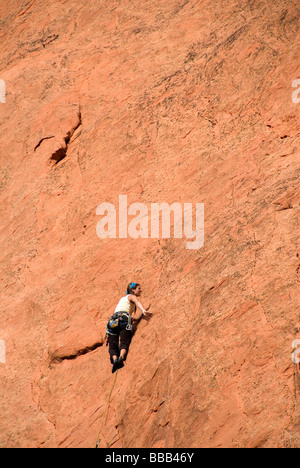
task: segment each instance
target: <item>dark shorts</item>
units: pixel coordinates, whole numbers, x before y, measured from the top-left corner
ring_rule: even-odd
[[[120,321],[120,324],[115,334],[108,334],[109,351],[111,362],[113,363],[112,357],[115,356],[120,357],[120,352],[123,348],[128,352],[129,348],[132,338],[132,331],[126,329],[128,322]]]

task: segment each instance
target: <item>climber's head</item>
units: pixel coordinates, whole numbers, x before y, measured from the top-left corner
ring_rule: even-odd
[[[127,288],[127,294],[133,294],[137,296],[140,296],[142,292],[140,284],[136,283],[130,283]]]

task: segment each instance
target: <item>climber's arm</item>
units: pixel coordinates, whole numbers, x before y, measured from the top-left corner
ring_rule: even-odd
[[[146,310],[138,300],[136,296],[131,294],[128,297],[129,301],[132,302],[142,311],[143,315],[147,312]]]
[[[149,306],[146,310],[143,306],[139,301],[135,295],[129,295],[129,297],[128,297],[131,302],[135,303],[136,306],[142,311],[142,315],[141,317],[149,313],[148,310],[151,307]]]

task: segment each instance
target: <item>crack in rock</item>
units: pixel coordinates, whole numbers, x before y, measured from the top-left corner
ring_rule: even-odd
[[[45,137],[41,139],[37,145],[35,146],[34,151],[35,152],[40,146],[44,140],[46,140],[54,138],[54,136],[48,136],[50,137]]]
[[[62,362],[66,360],[74,360],[81,356],[85,355],[103,346],[104,342],[105,341],[100,341],[93,344],[94,345],[87,346],[83,348],[68,354],[63,352],[63,349],[55,351],[53,354],[50,358],[50,365],[53,364],[57,364]]]
[[[55,162],[55,166],[56,165],[62,160],[66,157],[70,141],[72,137],[76,131],[82,124],[82,119],[80,110],[79,109],[78,117],[78,121],[76,125],[68,132],[64,139],[65,143],[65,145],[61,147],[56,151],[52,155],[50,159]]]

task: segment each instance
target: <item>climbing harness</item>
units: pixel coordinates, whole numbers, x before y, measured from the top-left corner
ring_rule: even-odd
[[[117,376],[118,370],[117,370],[114,377],[109,394],[107,400],[105,408],[101,422],[100,427],[97,438],[97,441],[95,447],[97,449],[99,445],[101,438],[100,440],[100,436],[102,429],[103,425],[106,415],[108,409],[109,403],[113,390],[116,380]]]
[[[117,312],[112,316],[111,316],[106,326],[106,339],[108,334],[115,335],[117,335],[119,332],[120,321],[128,321],[128,323],[125,329],[131,331],[132,329],[132,319],[130,315],[126,312]]]

